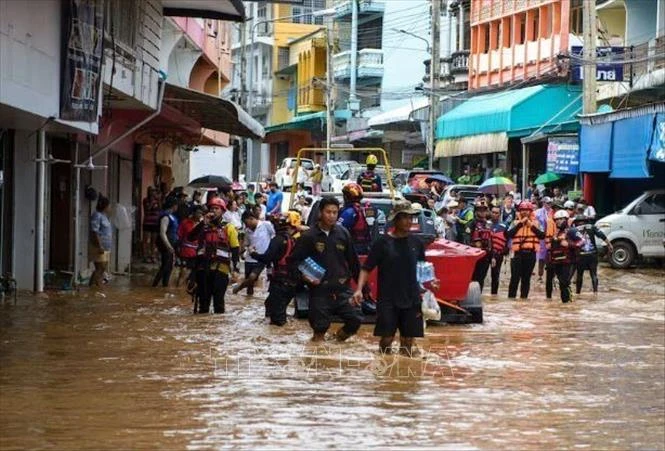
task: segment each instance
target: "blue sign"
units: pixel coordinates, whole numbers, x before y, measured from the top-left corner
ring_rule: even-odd
[[[548,141],[547,158],[547,171],[559,174],[565,174],[576,175],[579,171],[579,148],[578,137],[550,137]]]
[[[624,53],[625,49],[622,47],[597,47],[596,51],[597,57],[603,61],[596,64],[596,81],[620,82],[624,80],[624,65],[621,63],[613,63],[612,60],[619,61],[624,59]],[[583,80],[583,67],[575,58],[571,62],[571,67],[572,77],[574,81],[579,81]],[[571,46],[571,55],[575,56],[579,58],[583,58],[583,46]]]

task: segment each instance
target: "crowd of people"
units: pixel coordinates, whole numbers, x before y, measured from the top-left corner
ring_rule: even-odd
[[[306,286],[309,293],[309,320],[315,342],[323,339],[335,315],[345,323],[334,335],[340,342],[355,334],[361,323],[360,312],[376,314],[375,332],[382,352],[389,352],[396,332],[400,330],[400,349],[410,354],[414,338],[424,334],[419,300],[424,290],[438,287],[438,280],[430,280],[425,284],[418,280],[416,266],[425,260],[425,244],[411,233],[412,216],[423,214],[423,207],[434,211],[435,235],[486,251],[477,262],[472,277],[482,288],[489,273],[492,296],[498,293],[502,266],[509,258],[510,270],[508,298],[528,298],[533,271],[545,285],[546,297],[551,299],[557,278],[562,303],[572,301],[571,281],[576,271],[575,291],[581,292],[584,273],[589,270],[593,292],[598,291],[596,237],[609,242],[594,225],[595,210],[582,199],[568,200],[557,187],[529,192],[529,199],[517,201],[513,192],[500,196],[481,194],[471,200],[447,187],[442,181],[430,180],[421,197],[424,206],[404,200],[394,203],[391,213],[380,220],[381,212],[362,200],[366,191],[381,191],[381,180],[373,171],[375,162],[368,159],[368,166],[355,183],[349,183],[342,189],[343,203],[334,197],[321,197],[318,203],[317,220],[310,229],[304,225],[311,211],[313,198],[302,187],[298,189],[294,207],[283,214],[283,195],[276,183],[248,185],[246,190],[195,191],[190,198],[181,186],[163,195],[151,186],[143,203],[144,260],[156,262],[154,248],[159,252],[159,267],[151,285],[169,286],[174,267],[180,268],[174,283],[179,286],[186,280],[187,292],[192,295],[195,313],[225,313],[225,295],[230,284],[234,294],[244,290],[251,296],[262,272],[267,271],[269,284],[264,313],[272,325],[282,326],[287,322],[286,308],[299,290]],[[92,252],[96,252],[94,284],[98,284],[108,254],[110,223],[105,219],[109,201],[101,197],[92,220]],[[372,299],[367,284],[369,272],[378,267],[378,299]],[[244,260],[244,274],[240,276],[241,260]],[[351,280],[357,281],[355,292],[351,288]],[[364,264],[360,264],[359,255],[365,255]]]

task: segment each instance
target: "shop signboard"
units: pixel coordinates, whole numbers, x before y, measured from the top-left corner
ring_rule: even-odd
[[[596,52],[600,61],[596,64],[596,80],[607,82],[620,82],[624,80],[624,65],[620,63],[613,63],[614,60],[619,61],[624,59],[624,53],[625,49],[622,47],[597,47]],[[574,81],[579,81],[583,80],[583,69],[584,65],[579,63],[578,60],[573,60],[571,64],[572,68],[572,77]],[[571,54],[577,58],[583,58],[583,46],[571,46]]]
[[[548,139],[547,158],[547,171],[562,174],[576,175],[579,171],[579,144],[577,136],[563,136],[559,137],[551,137]]]
[[[100,0],[64,0],[63,5],[62,79],[60,101],[60,117],[65,120],[93,122],[97,121],[103,57],[104,17],[104,2]]]

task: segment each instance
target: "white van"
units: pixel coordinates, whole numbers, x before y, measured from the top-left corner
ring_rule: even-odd
[[[613,247],[613,251],[609,257],[610,264],[615,268],[627,268],[631,266],[637,257],[648,257],[665,258],[665,190],[652,190],[644,193],[621,210],[597,221],[596,225],[602,232],[606,234]],[[598,242],[599,247],[604,244]]]

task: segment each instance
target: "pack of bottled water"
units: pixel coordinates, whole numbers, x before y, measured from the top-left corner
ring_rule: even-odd
[[[317,284],[321,282],[326,272],[326,270],[310,257],[307,257],[298,267],[299,271],[300,271],[305,279],[311,283]]]
[[[435,280],[436,278],[434,266],[431,262],[422,261],[418,261],[417,264],[417,279],[420,284],[423,284]]]

